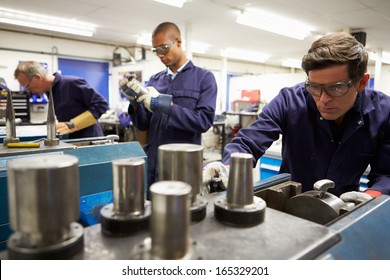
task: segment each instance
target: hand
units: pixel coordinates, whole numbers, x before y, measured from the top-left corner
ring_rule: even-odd
[[[120,85],[121,93],[127,97],[132,105],[137,106],[135,105],[139,105],[135,102],[141,90],[139,83],[133,78],[129,80],[127,77],[125,77],[120,81]]]
[[[345,202],[353,202],[355,205],[366,202],[374,198],[370,195],[366,193],[361,192],[351,191],[352,192],[347,192],[342,194],[339,198]]]
[[[137,98],[137,102],[141,103],[142,101],[144,105],[150,112],[159,111],[166,113],[169,113],[170,110],[172,105],[172,95],[164,94],[160,94],[155,88],[150,86],[151,87],[147,87],[148,93],[142,95]]]
[[[64,122],[58,122],[56,125],[56,131],[59,135],[63,135],[72,133],[76,131],[78,130],[74,127],[75,128],[69,128],[69,126]]]
[[[209,185],[211,180],[216,177],[221,179],[222,183],[222,188],[226,189],[228,184],[229,173],[230,167],[229,165],[224,165],[223,163],[219,162],[212,162],[208,164],[203,168],[202,176],[203,178],[203,193],[211,191],[209,189]]]
[[[154,108],[152,109],[151,107],[152,99],[157,99],[159,97],[160,93],[153,87],[147,87],[149,93],[138,97],[137,102],[142,103],[143,101],[144,106],[151,112],[152,112],[156,109]],[[154,101],[156,100],[152,100]]]

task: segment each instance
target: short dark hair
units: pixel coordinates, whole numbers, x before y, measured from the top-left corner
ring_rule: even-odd
[[[158,34],[163,33],[169,34],[168,33],[172,34],[172,39],[176,39],[182,36],[180,30],[177,25],[171,22],[162,22],[164,23],[160,23],[154,30],[152,34],[152,37],[154,37]]]
[[[340,32],[323,36],[323,37],[313,42],[307,54],[303,56],[301,67],[307,74],[312,70],[322,69],[336,65],[348,65],[349,78],[356,82],[367,72],[368,54],[364,46],[359,42],[350,34],[344,32]]]

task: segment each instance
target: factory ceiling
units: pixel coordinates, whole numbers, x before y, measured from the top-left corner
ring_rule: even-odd
[[[105,42],[115,45],[134,46],[142,33],[150,34],[156,25],[164,21],[171,21],[178,24],[188,42],[208,44],[205,56],[220,57],[220,51],[229,47],[249,51],[265,53],[271,57],[264,63],[274,65],[280,65],[283,59],[301,59],[317,36],[332,32],[345,31],[366,33],[366,47],[371,51],[376,52],[380,50],[390,53],[390,1],[386,0],[238,0],[188,0],[182,8],[173,7],[150,0],[69,0],[65,1],[49,0],[0,0],[0,7],[44,15],[70,19],[96,24],[96,31],[93,37],[74,36],[74,38],[99,42]],[[260,10],[274,15],[286,17],[310,26],[312,34],[302,40],[294,39],[236,23],[236,18],[238,14],[244,11],[255,13]],[[8,24],[0,23],[0,30],[20,30],[38,34],[42,33],[65,37],[62,33],[49,33],[26,27],[20,29]]]

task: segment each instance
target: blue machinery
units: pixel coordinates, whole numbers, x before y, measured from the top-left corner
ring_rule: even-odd
[[[267,202],[264,221],[258,225],[247,227],[226,226],[217,221],[214,215],[214,202],[224,196],[225,192],[212,193],[205,196],[207,203],[207,213],[204,219],[189,226],[189,233],[192,241],[191,245],[194,252],[193,258],[202,259],[390,259],[390,236],[388,232],[390,225],[390,197],[385,195],[360,205],[354,209],[325,224],[320,224],[277,210],[278,206],[284,198],[280,187],[273,195],[264,193],[277,185],[290,184],[288,174],[283,174],[257,182],[254,187],[256,196],[264,197]],[[112,176],[111,161],[118,158],[137,157],[147,158],[138,142],[130,142],[105,145],[78,147],[65,143],[56,150],[44,151],[29,151],[29,155],[36,153],[61,153],[73,155],[79,157],[80,182],[80,196],[85,198],[92,194],[101,194],[101,200],[111,199],[105,195],[112,189]],[[75,259],[137,259],[140,255],[135,253],[137,248],[150,236],[150,230],[144,230],[128,236],[116,237],[103,235],[101,231],[101,224],[96,224],[84,228],[84,249],[70,258]],[[5,241],[9,235],[6,181],[6,172],[5,167],[6,161],[22,155],[15,153],[1,158],[3,166],[0,173],[1,225],[0,230],[4,249]],[[0,259],[8,258],[5,250],[0,253]]]
[[[80,192],[80,198],[81,222],[88,225],[96,222],[93,214],[94,208],[105,205],[110,198],[112,187],[112,171],[111,160],[132,157],[140,157],[146,159],[146,155],[138,142],[130,142],[109,144],[77,146],[71,143],[61,142],[59,146],[46,148],[41,143],[41,148],[27,149],[8,149],[0,146],[0,250],[6,249],[6,242],[11,232],[9,225],[7,182],[7,172],[6,167],[7,161],[16,158],[38,155],[54,154],[66,154],[76,156],[79,160]],[[85,138],[82,144],[89,144],[91,141],[99,139],[89,139]],[[94,193],[99,199],[92,201]]]

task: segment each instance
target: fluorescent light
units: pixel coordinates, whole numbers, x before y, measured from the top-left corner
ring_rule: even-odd
[[[223,50],[222,50],[220,54],[221,56],[226,57],[233,58],[241,60],[245,60],[250,61],[259,62],[261,63],[266,61],[270,56],[270,55],[262,53],[242,50],[231,48],[227,48]]]
[[[182,8],[184,4],[184,3],[188,2],[185,0],[153,0],[153,1],[161,3],[168,5],[174,6],[180,8]]]
[[[266,12],[257,12],[256,15],[246,12],[239,14],[236,20],[237,23],[256,28],[270,32],[285,36],[296,39],[302,40],[311,34],[311,28],[307,26],[289,19],[281,17],[277,15]]]
[[[0,22],[8,24],[40,29],[58,32],[71,34],[90,37],[93,36],[96,26],[92,24],[80,22],[75,20],[70,20],[36,14],[20,11],[13,10],[0,7]]]
[[[283,59],[282,62],[282,66],[293,68],[297,68],[299,69],[303,68],[301,66],[302,60],[298,59]]]

